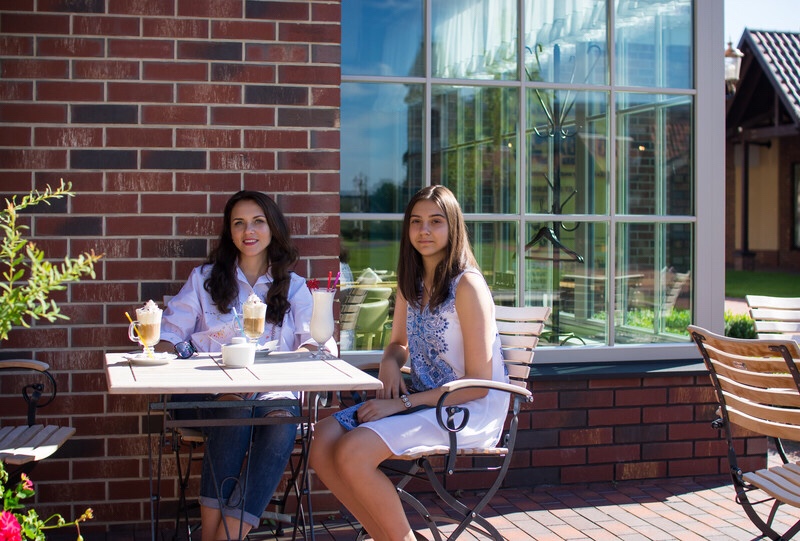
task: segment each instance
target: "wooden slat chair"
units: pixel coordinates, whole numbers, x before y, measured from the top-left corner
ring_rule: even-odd
[[[439,401],[437,417],[441,426],[450,432],[450,445],[419,450],[412,454],[394,456],[386,464],[388,471],[401,472],[402,476],[396,487],[401,499],[422,515],[435,541],[441,541],[442,534],[437,525],[457,525],[447,538],[452,541],[467,529],[500,541],[504,539],[497,529],[480,513],[501,486],[511,462],[516,440],[519,413],[523,404],[532,401],[532,393],[526,388],[536,346],[550,312],[549,307],[510,307],[496,306],[496,319],[506,365],[509,372],[509,383],[461,379],[444,386],[446,391]],[[457,406],[443,406],[444,402],[451,393],[470,387],[482,387],[510,393],[511,401],[507,427],[497,445],[489,448],[457,449],[458,432],[466,425],[454,427],[455,419],[461,419],[465,408]],[[488,471],[487,475],[494,475],[494,480],[477,502],[460,502],[457,492],[447,490],[446,479],[461,472]],[[426,479],[441,500],[451,509],[452,513],[431,514],[419,500],[405,489],[413,479]],[[398,461],[405,462],[405,468],[395,468]],[[362,531],[358,538],[365,538],[366,532]],[[473,465],[461,467],[469,461]],[[468,415],[462,418],[468,421]]]
[[[751,317],[754,321],[755,329],[759,338],[800,340],[800,297],[782,297],[751,295],[747,295],[746,299]]]
[[[340,298],[340,314],[339,318],[340,330],[340,335],[339,350],[350,350],[355,349],[356,331],[356,327],[360,308],[366,297],[367,293],[367,289],[362,287],[351,287],[341,289]]]
[[[6,464],[16,467],[8,474],[13,478],[18,477],[20,473],[29,472],[37,462],[51,456],[75,433],[75,428],[41,424],[36,422],[37,410],[48,405],[55,399],[57,392],[57,384],[46,363],[40,361],[23,359],[13,359],[9,360],[0,360],[0,369],[4,376],[23,375],[22,396],[27,405],[25,425],[5,425],[0,428],[0,460]]]
[[[791,340],[762,339],[750,340],[724,337],[695,326],[687,327],[702,356],[710,374],[720,407],[717,412],[720,417],[711,426],[724,430],[731,476],[737,499],[748,517],[764,536],[774,540],[792,538],[800,529],[799,520],[781,534],[775,528],[795,520],[791,516],[778,513],[780,507],[785,504],[800,508],[800,464],[790,463],[782,452],[783,464],[767,469],[753,470],[748,468],[747,461],[738,459],[734,436],[742,437],[741,429],[770,438],[800,441],[800,373],[796,364],[800,359],[800,350],[797,343]]]

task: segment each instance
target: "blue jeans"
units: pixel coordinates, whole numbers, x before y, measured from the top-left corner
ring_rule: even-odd
[[[203,428],[206,438],[199,499],[201,505],[220,510],[223,515],[240,519],[254,527],[258,526],[262,514],[281,480],[295,443],[298,425],[291,423],[254,426],[216,426]],[[269,400],[264,400],[264,406],[257,406],[254,415],[249,407],[222,409],[202,409],[199,414],[203,418],[237,418],[262,417],[275,410],[287,410],[293,415],[299,415],[299,407],[269,406]],[[243,485],[245,489],[244,500],[244,514],[242,515],[242,490]],[[249,469],[246,459],[250,448]],[[253,437],[252,448],[250,442],[251,428]]]

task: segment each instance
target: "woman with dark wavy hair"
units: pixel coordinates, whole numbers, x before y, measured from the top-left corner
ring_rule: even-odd
[[[375,541],[413,541],[415,537],[393,483],[378,467],[385,459],[421,447],[449,445],[449,434],[440,427],[433,408],[443,394],[443,385],[462,377],[507,382],[494,315],[493,299],[471,250],[462,212],[453,193],[443,186],[430,186],[419,191],[408,204],[403,221],[398,268],[398,289],[390,342],[384,351],[378,372],[384,387],[375,398],[340,411],[316,424],[310,451],[310,465],[329,489],[349,509]],[[500,437],[508,406],[508,395],[493,390],[469,389],[459,394],[457,400],[469,408],[469,424],[459,434],[458,447],[486,447],[494,445]],[[408,360],[411,370],[410,384],[403,379],[401,368]]]
[[[222,228],[218,242],[205,264],[193,269],[187,282],[176,296],[170,300],[162,317],[161,343],[155,348],[160,351],[174,351],[184,359],[194,352],[220,352],[221,346],[242,333],[235,320],[243,314],[243,305],[252,294],[267,305],[264,334],[257,340],[260,345],[277,340],[276,350],[317,349],[309,331],[312,306],[312,297],[304,279],[290,270],[298,260],[298,252],[291,239],[287,221],[275,202],[263,193],[252,191],[239,191],[229,199],[224,210]],[[202,541],[242,538],[255,526],[279,483],[294,445],[297,425],[286,423],[254,427],[252,448],[249,446],[250,426],[218,426],[205,428],[206,441],[200,492]],[[264,400],[264,406],[257,408],[256,416],[286,416],[296,412],[268,404],[271,399],[296,398],[291,392],[259,393],[255,398]],[[203,416],[248,417],[252,414],[248,408],[221,409],[200,409]],[[175,399],[209,400],[239,398],[235,396],[182,396]],[[249,474],[246,479],[244,461],[249,449]],[[244,510],[240,488],[245,485]],[[335,342],[328,345],[335,352]]]

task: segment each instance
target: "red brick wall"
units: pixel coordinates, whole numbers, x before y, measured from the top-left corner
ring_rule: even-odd
[[[218,220],[228,195],[242,188],[261,190],[274,197],[288,217],[303,259],[296,270],[302,275],[321,277],[338,268],[340,0],[7,0],[0,5],[0,196],[6,197],[71,180],[77,196],[37,210],[28,220],[31,236],[54,259],[92,249],[104,255],[95,280],[86,280],[53,296],[71,320],[14,331],[0,351],[0,357],[33,357],[49,363],[60,384],[57,401],[39,413],[42,420],[75,426],[78,432],[56,456],[43,462],[34,471],[40,515],[51,508],[72,517],[91,505],[97,515],[89,531],[148,518],[146,397],[108,395],[102,366],[105,351],[131,349],[124,313],[147,301],[176,293],[191,268],[201,262],[218,232]],[[0,385],[0,424],[22,423],[21,400],[11,378],[5,376]],[[174,493],[174,480],[168,480],[167,494]]]

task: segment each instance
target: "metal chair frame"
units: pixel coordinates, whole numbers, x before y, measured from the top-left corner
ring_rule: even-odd
[[[57,382],[49,370],[49,365],[43,362],[29,359],[8,359],[0,361],[0,370],[9,374],[18,372],[22,373],[29,382],[23,384],[21,394],[26,404],[26,425],[21,426],[7,425],[0,428],[0,460],[15,467],[8,472],[11,480],[18,479],[21,473],[29,473],[39,461],[50,456],[62,446],[76,432],[75,428],[38,424],[36,417],[38,409],[47,406],[57,397]]]
[[[455,529],[445,538],[452,541],[468,530],[502,541],[504,536],[481,513],[503,483],[511,462],[515,446],[520,412],[524,404],[533,401],[532,393],[526,388],[535,348],[550,312],[549,307],[509,307],[495,306],[496,319],[506,365],[509,372],[509,383],[482,380],[460,379],[444,386],[445,391],[436,407],[438,424],[449,433],[449,446],[433,448],[411,455],[395,456],[381,466],[388,473],[402,475],[396,486],[400,499],[422,516],[435,541],[442,541],[443,537],[438,525],[455,524]],[[469,410],[461,406],[444,406],[448,396],[467,388],[485,388],[510,393],[510,409],[505,430],[497,446],[489,448],[458,449],[458,432],[467,426],[469,419]],[[477,501],[468,503],[460,500],[457,493],[447,488],[447,480],[458,473],[493,471],[494,480]],[[432,514],[421,501],[406,489],[413,480],[425,480],[452,512]],[[471,466],[463,464],[464,459],[474,459]],[[366,531],[361,530],[358,540],[366,538]]]

